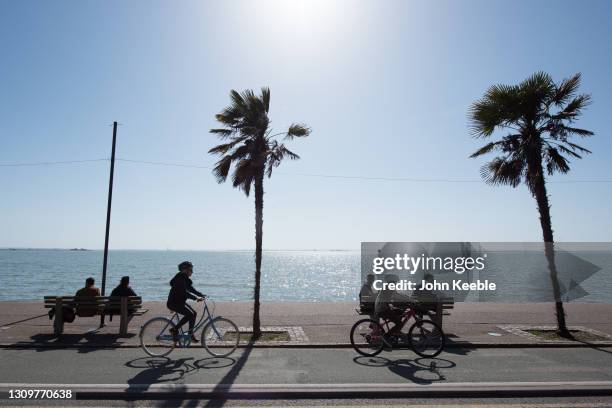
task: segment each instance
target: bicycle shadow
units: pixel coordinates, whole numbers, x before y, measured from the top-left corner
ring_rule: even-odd
[[[184,381],[187,376],[191,375],[200,370],[218,369],[231,366],[235,364],[236,360],[230,357],[209,357],[194,361],[193,357],[181,358],[176,360],[172,360],[167,357],[142,357],[128,361],[124,365],[130,368],[142,368],[143,370],[139,372],[127,381],[128,387],[125,391],[133,394],[143,393],[149,390],[152,384],[177,384],[172,387],[172,393],[180,393],[184,388],[182,390],[180,383]]]
[[[393,360],[380,356],[369,357],[363,356],[359,356],[352,359],[355,363],[363,366],[374,367],[386,367],[393,373],[407,379],[416,384],[426,385],[444,381],[448,378],[439,370],[446,369],[450,369],[456,367],[456,363],[450,360],[439,358],[417,358],[415,359],[401,358]]]

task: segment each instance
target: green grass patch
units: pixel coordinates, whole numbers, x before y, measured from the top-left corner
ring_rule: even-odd
[[[263,331],[258,341],[271,342],[281,342],[290,341],[290,337],[288,331]],[[240,342],[247,342],[251,341],[253,334],[252,332],[240,332]],[[235,340],[236,336],[236,332],[229,331],[224,334],[224,340],[229,341]]]

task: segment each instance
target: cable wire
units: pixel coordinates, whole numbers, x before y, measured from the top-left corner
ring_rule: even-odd
[[[483,183],[482,179],[456,179],[432,178],[383,177],[329,174],[303,173],[297,173],[275,172],[279,174],[290,176],[341,179],[354,180],[377,181],[405,182],[426,183]],[[60,161],[30,162],[14,163],[0,163],[0,167],[16,167],[57,165],[70,164],[77,164],[106,161],[110,161],[110,158],[100,158],[98,159],[91,159]],[[150,161],[120,158],[116,158],[116,161],[137,164],[155,165],[160,166],[203,169],[212,170],[214,167],[183,163],[154,161]],[[578,180],[550,180],[546,183],[563,184],[590,183],[612,183],[612,179],[580,179]]]

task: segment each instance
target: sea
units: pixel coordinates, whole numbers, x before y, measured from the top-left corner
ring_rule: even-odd
[[[109,250],[108,258],[106,295],[116,286],[122,276],[129,276],[132,288],[145,300],[166,300],[169,289],[169,282],[176,272],[178,263],[189,259],[194,265],[193,283],[195,288],[219,301],[250,301],[253,297],[255,266],[254,251]],[[261,286],[261,300],[266,301],[340,302],[356,301],[363,281],[361,271],[361,254],[359,250],[265,250],[263,254]],[[94,277],[97,286],[101,288],[103,250],[25,249],[0,249],[0,300],[41,300],[44,295],[71,295],[84,285],[86,277]],[[487,276],[479,276],[497,282],[499,290],[493,295],[473,291],[465,297],[452,295],[458,301],[527,302],[551,300],[550,278],[543,265],[544,258],[522,253],[488,253],[491,266]],[[560,277],[567,293],[562,300],[584,302],[612,302],[612,251],[576,253],[581,259],[597,266],[597,273],[578,273],[585,268],[572,266],[559,257]]]
[[[165,300],[168,296],[169,282],[176,272],[178,263],[189,259],[194,265],[193,283],[196,289],[219,301],[243,301],[252,300],[255,270],[254,251],[186,251],[164,250],[109,250],[107,272],[106,295],[117,285],[122,276],[129,276],[132,288],[145,300]],[[308,302],[357,300],[360,287],[360,251],[311,251],[263,251],[261,299],[267,301],[303,301]],[[96,286],[101,287],[103,256],[102,250],[22,249],[0,249],[0,300],[41,300],[44,295],[70,295],[83,286],[87,277],[93,277],[96,281]]]

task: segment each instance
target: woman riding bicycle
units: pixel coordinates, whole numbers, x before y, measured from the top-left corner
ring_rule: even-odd
[[[177,342],[179,330],[185,323],[189,322],[189,330],[191,334],[191,342],[199,342],[193,333],[197,312],[186,303],[187,299],[197,300],[198,302],[202,301],[205,295],[193,288],[193,284],[190,278],[193,273],[193,264],[187,260],[178,265],[179,272],[174,276],[170,282],[171,288],[168,296],[167,307],[171,310],[183,316],[174,329],[169,329],[175,342]]]

